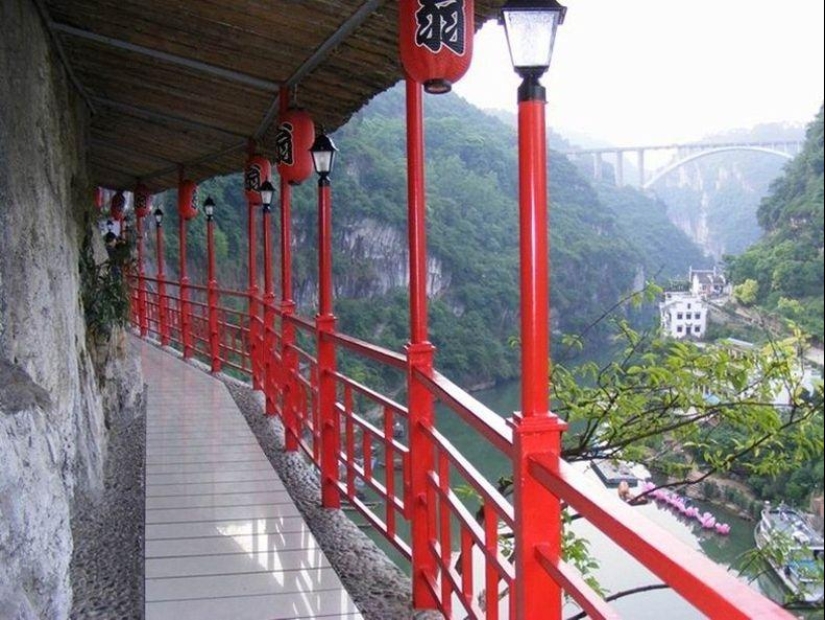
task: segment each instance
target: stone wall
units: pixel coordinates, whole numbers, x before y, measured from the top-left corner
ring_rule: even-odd
[[[92,194],[85,165],[87,110],[68,80],[35,7],[31,0],[3,0],[0,4],[0,74],[4,82],[0,94],[0,456],[0,618],[66,618],[71,607],[71,588],[68,579],[72,548],[70,522],[75,502],[92,501],[100,493],[106,442],[106,412],[134,404],[142,383],[135,360],[126,360],[115,345],[106,355],[97,355],[105,364],[96,366],[88,350],[80,297],[79,252],[84,235],[94,223],[90,210]],[[124,381],[124,363],[131,375]]]

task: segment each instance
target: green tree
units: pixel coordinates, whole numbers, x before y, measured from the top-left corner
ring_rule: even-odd
[[[754,304],[758,297],[759,287],[759,283],[754,279],[749,278],[740,284],[734,286],[733,291],[734,298],[740,303],[745,306],[750,306]]]

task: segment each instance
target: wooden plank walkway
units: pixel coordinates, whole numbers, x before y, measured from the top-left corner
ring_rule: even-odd
[[[257,620],[330,618],[352,620],[362,618],[258,444],[224,384],[152,345],[140,342],[143,370],[148,386],[146,443],[145,620]]]

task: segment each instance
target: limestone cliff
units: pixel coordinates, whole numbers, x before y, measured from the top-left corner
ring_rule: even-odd
[[[33,2],[10,0],[0,3],[0,21],[4,30],[0,47],[0,71],[5,83],[0,92],[0,455],[0,618],[67,618],[72,603],[68,572],[72,549],[70,521],[75,502],[92,500],[100,490],[106,443],[106,411],[133,404],[142,383],[136,363],[106,345],[98,356],[102,363],[96,366],[88,348],[80,297],[79,250],[83,236],[90,228],[91,193],[85,167],[87,110],[73,90],[52,47]],[[124,378],[124,363],[131,369]]]

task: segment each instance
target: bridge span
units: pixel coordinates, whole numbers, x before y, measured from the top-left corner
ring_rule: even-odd
[[[655,145],[646,145],[560,150],[561,153],[575,159],[589,157],[592,162],[593,179],[600,180],[604,179],[604,157],[612,158],[614,166],[614,183],[619,187],[626,185],[624,172],[625,154],[635,155],[636,166],[638,173],[638,185],[646,190],[670,172],[694,160],[717,153],[732,151],[753,151],[790,159],[800,152],[803,142],[799,140],[767,141],[738,141],[716,142],[674,143]],[[676,156],[668,163],[651,170],[646,165],[645,154],[650,151],[673,151]]]

